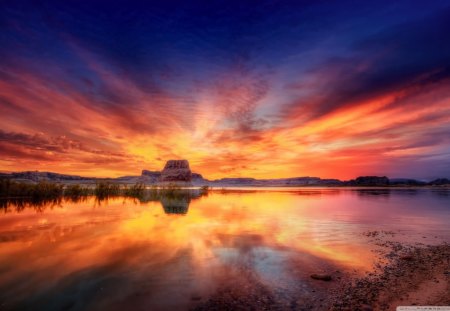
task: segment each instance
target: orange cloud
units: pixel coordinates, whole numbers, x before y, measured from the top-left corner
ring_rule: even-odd
[[[414,166],[417,170],[408,172],[422,174],[431,158],[449,152],[450,91],[447,80],[424,85],[418,84],[344,104],[324,113],[314,116],[315,105],[323,99],[311,98],[310,104],[295,103],[289,114],[276,115],[283,107],[267,101],[277,97],[278,92],[270,89],[267,77],[242,67],[231,68],[229,72],[212,77],[210,83],[200,85],[196,93],[181,97],[175,92],[156,87],[149,92],[136,85],[131,78],[120,74],[74,43],[69,43],[70,47],[85,65],[93,80],[82,89],[63,79],[48,79],[35,72],[18,68],[5,72],[8,78],[0,79],[2,129],[0,136],[0,170],[45,170],[90,176],[113,176],[139,174],[141,169],[160,170],[165,161],[172,158],[187,158],[193,169],[209,178],[218,178],[228,176],[248,176],[262,178],[305,176],[335,177],[345,179],[364,174],[393,175],[403,174],[401,168]]]

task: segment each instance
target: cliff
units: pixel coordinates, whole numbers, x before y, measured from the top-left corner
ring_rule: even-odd
[[[170,160],[166,162],[164,169],[161,172],[160,182],[191,182],[192,178],[192,173],[189,166],[189,162],[186,160]]]

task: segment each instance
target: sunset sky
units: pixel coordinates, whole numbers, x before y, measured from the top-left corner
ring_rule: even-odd
[[[192,169],[207,178],[240,177],[268,178],[302,176],[348,179],[361,175],[381,175],[427,179],[450,176],[450,1],[175,1],[39,1],[1,0],[0,6],[0,171],[40,170],[89,176],[106,176],[139,175],[142,169],[160,170],[168,159],[188,159]]]

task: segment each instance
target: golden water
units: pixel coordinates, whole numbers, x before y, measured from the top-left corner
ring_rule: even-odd
[[[65,202],[36,209],[31,206],[18,211],[12,207],[0,211],[0,247],[0,309],[65,310],[163,310],[188,309],[199,303],[219,288],[224,279],[231,278],[244,269],[253,273],[259,281],[274,290],[286,290],[299,287],[308,291],[309,273],[334,269],[361,274],[371,270],[378,259],[377,246],[363,233],[376,230],[395,233],[392,239],[414,243],[439,243],[450,238],[450,195],[449,191],[417,190],[316,189],[290,189],[275,191],[213,192],[206,196],[184,200],[179,198],[142,203],[137,200],[118,198],[100,202],[92,198],[77,203]]]

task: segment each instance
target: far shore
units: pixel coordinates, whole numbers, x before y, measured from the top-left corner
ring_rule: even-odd
[[[221,182],[200,182],[196,181],[188,182],[176,182],[178,181],[159,183],[160,182],[149,183],[139,180],[129,180],[105,178],[106,179],[101,178],[88,180],[54,180],[42,179],[38,180],[5,178],[0,178],[0,180],[10,180],[14,182],[26,184],[34,184],[43,183],[56,184],[66,186],[71,186],[76,185],[88,187],[94,187],[98,184],[104,183],[125,186],[129,187],[135,185],[142,185],[149,189],[156,187],[157,188],[162,188],[170,186],[174,186],[180,188],[196,188],[207,187],[211,190],[234,189],[267,189],[294,188],[335,188],[358,189],[445,189],[450,188],[450,184],[433,185],[429,184],[417,185],[393,184],[383,185],[365,185],[343,184],[280,184],[276,183],[272,184],[241,184]]]
[[[301,187],[310,188],[314,188],[318,187],[323,188],[352,188],[356,187],[361,188],[395,188],[399,189],[406,188],[450,188],[450,179],[446,178],[438,178],[428,181],[419,180],[408,178],[389,178],[386,176],[360,176],[350,180],[343,180],[332,178],[323,179],[318,177],[307,176],[284,178],[258,179],[249,177],[227,177],[219,179],[211,180],[205,178],[200,174],[191,171],[187,160],[169,160],[162,171],[154,171],[142,170],[141,175],[133,176],[125,176],[114,178],[101,178],[62,174],[51,172],[28,171],[20,172],[0,173],[0,180],[9,180],[21,183],[34,183],[45,182],[61,184],[69,186],[76,184],[90,187],[99,183],[109,183],[129,186],[132,185],[143,185],[146,187],[163,187],[169,185],[173,185],[184,188],[194,187],[227,188],[234,188],[238,189],[247,188],[257,189],[266,188],[296,188]]]

